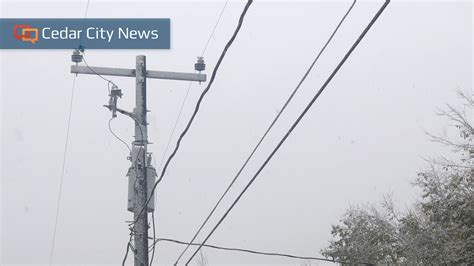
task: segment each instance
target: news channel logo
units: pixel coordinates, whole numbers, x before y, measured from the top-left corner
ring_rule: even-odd
[[[126,19],[18,19],[0,19],[0,49],[72,49],[80,46],[89,49],[170,49],[170,19],[161,18],[159,19],[139,19],[130,18]]]

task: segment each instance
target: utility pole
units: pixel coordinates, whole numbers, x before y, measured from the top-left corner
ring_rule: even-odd
[[[147,122],[146,115],[147,111],[146,106],[146,60],[145,56],[136,56],[136,106],[134,112],[136,116],[135,127],[135,142],[133,143],[132,158],[132,167],[135,169],[136,175],[134,199],[134,221],[136,222],[134,226],[135,233],[134,240],[136,252],[135,255],[135,265],[144,266],[148,266],[148,226],[147,211],[141,211],[147,200],[147,183],[146,158],[148,141],[147,140]],[[133,155],[137,156],[135,159]]]
[[[134,237],[134,266],[148,266],[149,262],[148,257],[148,212],[154,211],[154,201],[150,200],[145,212],[142,210],[151,192],[152,187],[155,181],[156,173],[154,169],[151,165],[151,155],[147,150],[148,140],[147,133],[147,106],[146,97],[147,89],[146,82],[147,78],[175,80],[194,81],[202,82],[206,81],[206,74],[168,72],[160,71],[147,71],[146,64],[146,58],[143,54],[136,57],[136,69],[125,69],[87,66],[79,66],[78,63],[82,61],[82,56],[77,49],[73,54],[72,59],[76,64],[71,66],[71,73],[78,74],[88,74],[106,76],[136,77],[136,105],[133,112],[128,112],[117,107],[117,99],[122,96],[121,90],[114,85],[110,93],[110,98],[109,105],[105,105],[112,113],[114,118],[117,112],[131,117],[135,123],[135,139],[132,145],[132,151],[130,156],[131,166],[127,175],[129,176],[129,198],[128,210],[134,212],[134,225],[133,229]],[[198,63],[195,64],[195,70],[201,71],[204,70],[205,66],[202,58],[198,58]]]

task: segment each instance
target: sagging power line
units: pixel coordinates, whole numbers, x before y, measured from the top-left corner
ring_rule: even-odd
[[[248,1],[239,19],[238,25],[229,41],[228,41],[217,62],[212,73],[208,84],[205,90],[201,94],[197,102],[194,110],[192,115],[185,128],[177,140],[175,148],[167,160],[158,179],[153,186],[152,193],[155,191],[157,186],[162,180],[172,159],[173,159],[177,152],[184,137],[187,133],[195,118],[198,112],[203,99],[208,92],[214,81],[216,77],[217,72],[225,56],[227,51],[232,45],[237,35],[240,30],[244,20],[246,14],[253,0],[248,0]],[[149,197],[146,204],[150,201],[151,197]],[[142,212],[144,208],[143,205]]]
[[[279,111],[256,145],[253,149],[232,180],[218,200],[210,212],[204,220],[192,238],[189,242],[193,243],[199,234],[207,223],[231,188],[235,183],[240,176],[243,171],[258,149],[271,130],[294,97],[305,80],[329,44],[330,43],[342,24],[353,8],[357,0],[354,0],[339,22],[326,42],[320,50],[313,61],[309,68],[308,68],[299,82]],[[190,245],[187,245],[180,254],[174,264],[177,265],[184,254],[189,249]]]
[[[198,247],[186,263],[187,266],[203,246],[214,233],[243,195],[248,189],[266,166],[299,123],[322,93],[329,84],[352,53],[379,17],[390,2],[390,0],[386,0],[372,19],[360,35],[341,60],[325,82],[315,95],[307,105],[303,111],[298,117],[284,136],[263,163],[252,178],[233,202],[230,207],[226,210],[224,214],[213,228],[210,233],[206,236],[204,240]]]
[[[283,106],[238,173],[201,227],[190,242],[159,238],[151,247],[148,246],[147,219],[148,206],[153,197],[156,187],[162,180],[170,163],[177,152],[183,139],[193,122],[199,110],[200,105],[204,97],[209,90],[216,76],[217,71],[227,51],[231,46],[240,30],[245,16],[252,2],[249,0],[240,16],[238,25],[219,58],[211,76],[210,82],[200,96],[191,117],[184,130],[179,137],[174,150],[168,158],[158,179],[151,190],[147,187],[148,179],[147,169],[151,164],[151,154],[147,153],[146,108],[146,78],[159,78],[166,74],[168,80],[174,74],[162,72],[146,70],[146,61],[144,56],[138,56],[136,69],[115,71],[118,69],[90,67],[84,59],[86,67],[76,66],[71,67],[71,72],[75,73],[72,93],[63,164],[63,176],[66,157],[75,81],[77,74],[94,74],[106,81],[111,99],[114,97],[115,103],[107,106],[114,116],[109,120],[109,129],[113,135],[127,146],[130,150],[131,171],[135,174],[134,187],[139,187],[135,193],[136,199],[134,211],[134,219],[130,226],[130,237],[124,259],[122,263],[125,264],[129,250],[133,250],[135,262],[144,265],[143,262],[148,261],[148,255],[144,253],[152,250],[150,265],[153,261],[155,245],[158,241],[169,241],[187,246],[176,262],[176,264],[190,246],[199,246],[186,264],[188,264],[202,247],[214,248],[224,250],[246,252],[260,255],[277,256],[296,258],[316,259],[333,261],[328,259],[309,257],[301,257],[289,254],[254,251],[245,249],[219,247],[206,244],[207,241],[269,161],[298,124],[312,105],[329,83],[390,1],[387,0],[354,44],[316,95],[267,159],[211,232],[202,243],[192,243],[195,239],[217,206],[240,174],[259,146],[294,96],[319,58],[330,42],[356,2],[354,1],[299,83]],[[137,81],[137,111],[129,112],[117,108],[116,97],[112,94],[117,87],[113,81],[103,77],[107,75],[135,77]],[[115,111],[126,115],[132,118],[135,124],[135,140],[132,148],[113,132],[110,123],[115,116]],[[201,55],[204,54],[227,5],[227,0],[222,10]],[[59,204],[63,177],[61,175],[61,181],[53,243],[51,252],[50,265],[52,261],[57,222],[59,211]],[[193,76],[186,73],[186,77],[179,76],[179,80],[205,81],[199,75]],[[173,133],[189,92],[189,87],[173,129]],[[153,240],[155,240],[155,230],[154,215],[152,211],[153,233]],[[134,245],[130,244],[134,235],[135,237]],[[86,17],[89,5],[88,1],[86,12]],[[138,189],[142,194],[138,196]]]
[[[248,1],[241,15],[237,26],[233,34],[230,39],[227,43],[222,52],[215,66],[208,84],[205,90],[201,94],[197,102],[193,113],[185,128],[178,138],[175,148],[167,160],[158,179],[155,183],[146,202],[143,204],[139,216],[142,213],[152,198],[152,196],[155,191],[157,186],[162,180],[171,161],[176,154],[180,146],[181,142],[188,131],[194,120],[199,110],[202,101],[212,85],[216,77],[217,72],[228,50],[232,45],[235,39],[241,28],[246,14],[253,0],[248,0]],[[132,225],[136,223],[136,218],[132,224]]]
[[[267,252],[248,249],[240,248],[226,247],[207,244],[204,244],[203,247],[219,250],[226,251],[245,253],[256,255],[260,255],[272,257],[291,258],[291,259],[306,260],[322,261],[338,263],[344,264],[359,265],[372,265],[371,263],[354,261],[348,261],[334,260],[320,257],[306,256],[302,256],[285,253],[271,252]],[[185,242],[174,239],[166,238],[159,238],[154,241],[155,245],[161,242],[168,242],[182,245],[191,246],[198,246],[202,243]]]
[[[185,95],[180,106],[180,108],[169,137],[159,165],[157,168],[158,171],[162,170],[162,167],[172,140],[172,139],[177,128],[178,122],[179,122],[184,109],[185,104],[189,95],[193,82],[189,82]],[[202,51],[200,57],[203,58],[211,40],[212,39],[219,24],[226,8],[229,0],[226,0],[214,25],[212,30]],[[154,239],[155,237],[155,216],[153,211],[152,213],[152,224]],[[155,253],[154,244],[153,246],[152,252],[150,260],[150,265],[152,265],[154,258]],[[154,203],[156,206],[157,197],[154,197]],[[156,167],[156,162],[155,165]]]

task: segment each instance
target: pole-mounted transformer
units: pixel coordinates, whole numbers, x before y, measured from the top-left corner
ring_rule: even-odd
[[[138,171],[137,171],[133,166],[129,168],[127,175],[128,179],[128,199],[127,210],[133,213],[134,209],[134,204],[135,190],[134,188]],[[152,191],[157,175],[156,169],[153,166],[151,162],[152,158],[150,153],[147,158],[146,172],[147,182],[147,196],[151,195]],[[154,200],[155,194],[154,196],[154,192],[147,206],[147,211],[150,212],[154,211]],[[136,154],[132,154],[131,160],[137,156]]]

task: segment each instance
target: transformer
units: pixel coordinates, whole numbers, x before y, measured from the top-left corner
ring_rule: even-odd
[[[127,210],[133,213],[134,209],[134,203],[135,191],[134,187],[136,178],[136,173],[137,173],[133,167],[130,167],[127,174],[128,180],[128,199]],[[156,180],[157,175],[156,170],[153,166],[150,165],[146,167],[147,185],[147,199],[149,198]],[[147,205],[147,211],[150,212],[154,211],[154,193]]]

